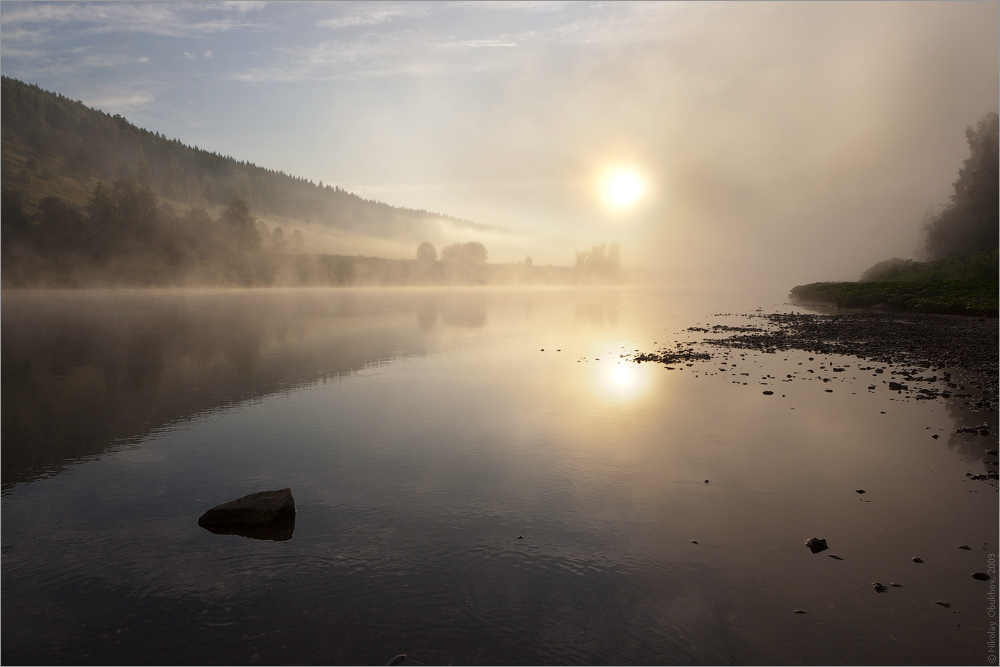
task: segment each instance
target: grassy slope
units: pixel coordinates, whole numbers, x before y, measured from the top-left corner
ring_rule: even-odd
[[[791,290],[790,299],[795,303],[807,305],[822,305],[846,308],[869,308],[878,307],[898,311],[998,316],[998,286],[997,249],[968,258],[958,258],[919,264],[909,271],[890,280],[864,282],[818,283],[797,286]]]

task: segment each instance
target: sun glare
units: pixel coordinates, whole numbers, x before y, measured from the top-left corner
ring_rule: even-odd
[[[603,179],[602,188],[605,201],[612,207],[622,209],[634,205],[642,196],[646,187],[641,176],[636,170],[629,168],[617,168],[606,172]]]

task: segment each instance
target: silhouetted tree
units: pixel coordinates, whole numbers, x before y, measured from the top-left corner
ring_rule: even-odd
[[[575,268],[581,274],[606,277],[610,277],[619,273],[621,268],[620,253],[620,247],[618,243],[606,244],[602,243],[592,247],[591,251],[577,251]]]
[[[926,249],[930,259],[939,259],[951,256],[965,256],[997,248],[1000,237],[998,233],[998,219],[1000,195],[1000,171],[998,167],[998,141],[1000,137],[1000,116],[995,112],[989,112],[976,126],[967,128],[966,135],[971,155],[964,162],[954,186],[955,191],[948,206],[926,227]]]
[[[417,261],[431,263],[437,259],[437,251],[434,245],[428,241],[424,241],[417,248],[416,255]]]
[[[485,264],[488,254],[487,250],[483,244],[479,242],[468,242],[466,243],[458,243],[447,246],[442,250],[441,256],[443,261],[473,265],[480,264]]]
[[[220,216],[220,220],[228,229],[234,245],[237,249],[251,251],[260,249],[261,241],[257,231],[256,221],[249,208],[248,204],[241,198],[233,198]]]
[[[283,229],[279,226],[274,229],[271,236],[271,243],[273,248],[280,251],[285,249],[287,246],[286,236]]]

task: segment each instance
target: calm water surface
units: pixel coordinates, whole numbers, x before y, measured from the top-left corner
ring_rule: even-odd
[[[852,358],[716,350],[714,360],[675,367],[631,362],[632,352],[706,337],[685,328],[704,323],[747,323],[743,317],[709,315],[788,308],[734,297],[699,298],[649,290],[441,290],[4,293],[2,303],[2,658],[4,663],[383,664],[401,653],[422,664],[979,664],[988,662],[990,583],[969,576],[989,568],[998,548],[996,484],[966,480],[986,470],[983,453],[997,438],[954,433],[958,426],[997,422],[997,415],[969,412],[958,400],[915,401],[888,390],[866,363]],[[211,506],[251,492],[287,487],[294,491],[298,513],[291,540],[272,541],[213,534],[197,526],[197,517]],[[802,543],[812,536],[828,539],[830,551],[813,555]],[[878,595],[871,582],[904,584]]]

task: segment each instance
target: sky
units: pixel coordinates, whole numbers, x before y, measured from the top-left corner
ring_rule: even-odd
[[[825,280],[855,280],[866,267],[889,257],[916,257],[925,213],[946,204],[967,149],[964,130],[1000,105],[1000,2],[486,2],[57,2],[0,2],[0,69],[5,75],[33,83],[191,145],[357,193],[363,197],[522,231],[535,263],[573,264],[575,252],[600,242],[619,242],[624,265],[650,268],[677,282],[795,284]],[[642,194],[630,205],[611,206],[602,192],[602,174],[614,167],[630,169],[642,183]]]

